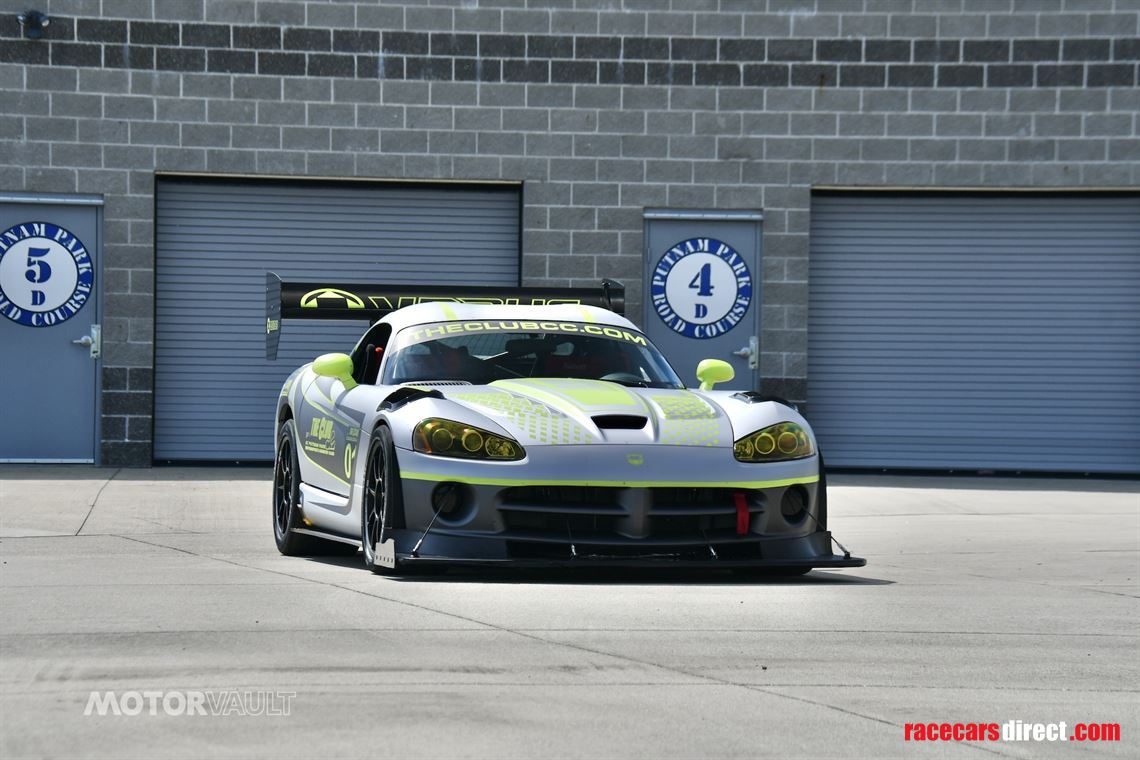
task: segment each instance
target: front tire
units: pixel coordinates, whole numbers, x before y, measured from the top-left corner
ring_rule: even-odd
[[[381,425],[373,434],[368,453],[362,497],[361,522],[361,536],[363,561],[366,568],[377,574],[395,574],[396,569],[378,564],[374,547],[389,537],[402,518],[402,488],[393,440],[389,428]]]

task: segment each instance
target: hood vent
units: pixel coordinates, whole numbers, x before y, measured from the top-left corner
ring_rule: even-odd
[[[648,417],[632,415],[600,415],[592,417],[592,420],[599,429],[612,429],[639,430],[645,427],[648,421]]]
[[[468,386],[473,384],[469,382],[457,380],[438,380],[434,381],[411,381],[400,384],[405,387],[413,387],[418,386],[425,387],[448,386]]]

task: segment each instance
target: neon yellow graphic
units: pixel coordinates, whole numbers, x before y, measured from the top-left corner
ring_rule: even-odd
[[[561,411],[574,411],[589,412],[600,407],[625,406],[641,406],[638,397],[618,384],[604,381],[573,379],[528,379],[526,380],[501,380],[492,382],[492,386],[533,396]]]
[[[338,474],[327,469],[317,462],[309,455],[304,446],[302,446],[299,451],[311,465],[336,480],[347,485],[347,481]]]
[[[303,447],[307,452],[329,456],[336,455],[336,443],[333,420],[322,417],[314,417],[311,422],[310,429],[306,435]]]
[[[302,296],[299,304],[301,308],[317,308],[321,305],[339,307],[340,303],[330,303],[330,301],[344,301],[343,306],[352,309],[365,309],[365,303],[360,297],[348,291],[334,288],[322,288],[307,292]]]
[[[775,488],[799,484],[809,484],[818,482],[818,475],[805,477],[763,481],[677,481],[655,480],[558,480],[535,478],[525,478],[519,479],[474,477],[450,474],[438,474],[402,471],[400,477],[411,480],[460,482],[472,485],[495,485],[508,486],[523,485],[546,486],[581,486],[642,488],[663,487],[684,487],[703,488],[707,487],[749,489]]]
[[[688,420],[711,419],[716,417],[716,410],[703,399],[691,393],[683,391],[655,394],[650,397],[650,401],[660,409],[664,420]]]
[[[660,443],[667,445],[710,446],[720,446],[720,425],[717,419],[694,419],[688,420],[666,421],[661,426]]]
[[[626,459],[629,464],[636,466],[641,466],[645,462],[644,455],[637,453],[631,453],[627,455]]]
[[[404,346],[458,334],[482,332],[521,332],[532,333],[539,332],[573,334],[583,334],[601,336],[645,346],[649,343],[644,336],[626,329],[593,323],[587,324],[572,322],[502,320],[504,321],[491,321],[441,322],[411,328],[400,333],[400,344]],[[453,310],[450,317],[454,317]]]
[[[352,465],[357,451],[357,447],[350,443],[345,446],[343,462],[345,478],[347,479],[351,477]]]
[[[531,439],[543,444],[578,444],[590,442],[587,431],[583,426],[560,412],[545,405],[524,397],[500,391],[449,394],[458,401],[487,410],[505,417],[515,426],[527,433]]]

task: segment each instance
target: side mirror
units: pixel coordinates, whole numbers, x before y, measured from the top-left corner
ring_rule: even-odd
[[[330,353],[319,356],[313,363],[313,371],[319,376],[335,378],[340,380],[348,391],[358,385],[352,377],[353,369],[353,363],[351,357],[342,353]]]
[[[705,391],[712,390],[715,384],[730,381],[734,378],[735,374],[733,367],[725,361],[717,359],[704,359],[697,366],[696,375],[700,383],[700,390]]]

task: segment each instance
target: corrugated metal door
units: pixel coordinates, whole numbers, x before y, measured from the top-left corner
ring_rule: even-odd
[[[808,411],[829,464],[848,466],[1096,472],[1140,472],[1140,196],[973,195],[847,195],[814,196],[811,228]]]
[[[158,183],[156,202],[156,308],[154,457],[159,460],[258,460],[272,457],[272,417],[280,385],[292,370],[323,352],[349,350],[367,325],[347,322],[290,323],[285,329],[277,362],[264,359],[264,275],[269,269],[288,279],[458,284],[517,285],[519,281],[519,197],[517,188],[406,186],[204,181],[164,179]]]

